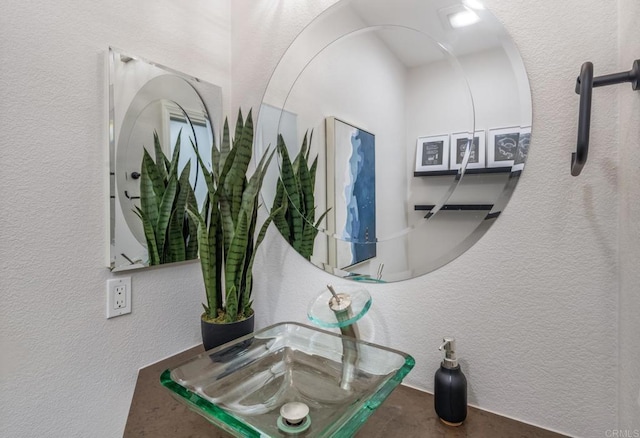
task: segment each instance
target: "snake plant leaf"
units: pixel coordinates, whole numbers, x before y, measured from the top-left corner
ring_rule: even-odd
[[[223,241],[223,228],[219,225],[221,222],[219,211],[214,211],[217,217],[214,222],[217,224],[215,236],[216,242],[216,257],[215,262],[216,278],[219,279],[215,284],[215,291],[211,291],[216,294],[216,302],[222,303],[223,297],[223,276],[224,260],[223,245],[219,243]],[[213,233],[209,238],[214,238]]]
[[[244,314],[248,316],[253,312],[252,307],[251,293],[253,284],[252,283],[252,270],[258,247],[260,246],[264,239],[268,228],[274,217],[281,213],[282,206],[273,210],[262,225],[259,232],[254,245],[253,250],[248,262],[246,272],[246,291],[248,292],[243,295],[241,304]]]
[[[169,180],[158,210],[158,220],[155,228],[158,245],[158,251],[161,255],[164,251],[164,246],[167,234],[167,230],[172,212],[177,189],[177,180],[175,176],[171,174]]]
[[[215,319],[217,310],[220,304],[217,300],[215,283],[218,281],[215,268],[216,244],[216,239],[210,239],[210,231],[204,218],[196,211],[191,208],[187,210],[189,216],[197,225],[197,234],[199,245],[199,251],[202,273],[205,286],[205,291],[207,299],[207,305],[205,309],[206,317],[210,319]],[[211,231],[215,234],[215,228]]]
[[[230,153],[231,147],[229,135],[229,127],[228,120],[229,119],[225,118],[223,129],[223,133],[221,142],[220,147],[220,157],[217,163],[215,161],[213,165],[218,167],[218,173],[222,173],[222,168],[227,159],[228,154]]]
[[[167,169],[171,166],[163,151],[160,143],[158,135],[156,131],[154,131],[154,151],[156,159],[155,162],[158,173],[161,177],[163,182],[167,181],[168,177]],[[160,193],[158,196],[162,196]]]
[[[221,224],[223,231],[224,251],[227,252],[231,243],[232,238],[235,231],[234,220],[232,213],[231,203],[229,194],[225,189],[225,182],[234,164],[235,157],[237,152],[237,148],[233,148],[228,154],[220,174],[220,182],[218,186],[219,200],[219,205],[218,205],[221,218]]]
[[[231,212],[231,206],[229,200],[222,192],[219,198],[219,210],[221,223],[221,227],[223,231],[223,240],[225,254],[229,249],[232,240],[235,233],[235,228]]]
[[[295,173],[285,144],[282,136],[279,134],[277,148],[282,160],[281,167],[281,175],[280,179],[283,184],[287,195],[293,206],[299,209],[300,207],[300,197],[298,185],[295,180]]]
[[[313,136],[314,130],[313,132],[313,128],[309,134],[309,137],[308,146],[306,154],[304,158],[305,161],[308,162],[310,154],[311,147]]]
[[[228,181],[230,181],[229,191],[227,191],[227,199],[229,200],[231,211],[231,217],[235,224],[238,220],[242,202],[242,197],[247,183],[246,176],[238,174],[232,171],[229,175]]]
[[[165,251],[164,262],[167,263],[177,262],[187,260],[186,253],[185,239],[183,234],[184,218],[185,214],[184,209],[181,215],[177,209],[172,213],[169,223],[167,241],[165,244]]]
[[[244,120],[241,109],[239,109],[238,114],[236,121],[235,131],[234,136],[234,140],[239,140],[241,137],[243,132],[244,126]]]
[[[314,209],[314,188],[311,184],[311,177],[307,165],[307,161],[300,155],[301,159],[298,168],[298,179],[302,196],[301,205],[302,209],[301,213],[305,216],[305,219],[312,218],[307,222],[313,223],[313,216],[312,212]]]
[[[280,232],[282,236],[288,239],[288,236],[290,236],[290,230],[289,225],[287,221],[286,214],[288,206],[288,202],[287,198],[284,193],[284,188],[282,183],[279,178],[276,187],[276,194],[274,198],[273,205],[273,209],[277,209],[278,213],[273,217],[273,222]]]
[[[220,177],[220,170],[221,172],[220,166],[221,154],[217,147],[216,147],[215,143],[212,143],[211,152],[212,161],[211,172],[216,185],[219,185]]]
[[[283,138],[279,137],[277,147],[281,157],[280,176],[276,184],[276,195],[274,199],[274,208],[278,206],[282,207],[281,211],[273,217],[273,222],[281,233],[294,249],[309,260],[313,252],[314,241],[318,233],[318,226],[325,217],[329,210],[325,211],[316,222],[315,217],[316,209],[314,191],[318,160],[317,154],[309,167],[310,150],[313,138],[313,130],[309,132],[305,134],[300,150],[292,164]]]
[[[160,191],[164,195],[164,184],[153,160],[148,152],[144,149],[141,169],[140,184],[140,196],[141,210],[149,223],[155,228],[158,220],[159,203],[158,202],[162,195],[158,196],[155,187],[157,180],[162,188]]]
[[[318,162],[318,157],[316,156],[309,169],[310,178],[312,187],[315,187],[316,174]]]
[[[237,295],[236,286],[234,285],[229,289],[227,289],[225,304],[226,309],[226,315],[225,322],[233,322],[237,320],[238,316],[238,299]]]
[[[235,223],[238,219],[238,215],[240,210],[241,195],[246,183],[246,176],[249,164],[252,156],[253,140],[253,130],[252,111],[250,110],[240,132],[240,137],[235,139],[234,149],[236,149],[236,153],[233,161],[233,165],[224,181],[224,188],[230,198],[232,215]],[[236,125],[236,133],[239,129]]]
[[[301,148],[294,161],[294,169],[297,174],[299,171],[300,162],[306,165],[306,157],[309,149],[307,143],[307,138],[308,134],[309,133],[305,132],[302,143]]]
[[[197,160],[201,170],[204,176],[208,191],[209,195],[216,191],[216,185],[213,178],[212,172],[208,170],[196,146],[192,140],[191,142],[192,147],[196,155]]]
[[[147,250],[149,258],[149,265],[156,265],[160,264],[160,257],[156,243],[155,231],[153,226],[148,219],[142,209],[136,206],[134,211],[142,221],[145,237],[147,244]]]
[[[247,244],[249,237],[248,231],[249,227],[247,215],[242,212],[239,217],[238,223],[230,246],[229,251],[226,255],[225,284],[227,292],[232,286],[236,288],[236,292],[239,292],[245,260]]]
[[[210,247],[215,247],[215,275],[218,280],[215,283],[215,289],[209,292],[215,295],[215,300],[221,307],[223,298],[222,290],[223,286],[222,281],[223,276],[222,273],[224,262],[224,254],[223,237],[222,218],[221,213],[218,207],[220,196],[218,190],[209,197],[210,208],[208,218],[204,223],[208,223]]]
[[[218,208],[219,196],[217,191],[207,197],[202,215],[198,215],[197,210],[197,206],[188,207],[189,217],[197,222],[198,226],[198,239],[200,259],[204,278],[205,278],[205,290],[210,311],[207,315],[208,320],[213,321],[218,317],[217,313],[222,305],[222,267],[223,263],[222,248],[222,230],[220,226],[220,214]],[[201,231],[202,228],[207,231]]]
[[[318,162],[318,158],[317,154],[309,168],[309,172],[310,184],[313,191],[315,187],[316,175]],[[313,129],[310,134],[309,141],[309,145],[311,145],[313,137]],[[310,151],[310,147],[309,147],[305,161],[308,162]],[[314,192],[310,192],[315,200],[315,197],[313,196]],[[313,216],[311,216],[311,220],[313,220]]]
[[[185,217],[185,224],[186,230],[184,230],[184,234],[187,238],[185,252],[185,256],[186,260],[191,260],[198,257],[197,225],[187,214]],[[187,184],[186,189],[188,193],[186,209],[191,209],[194,211],[198,211],[197,201],[195,195],[191,186]],[[207,197],[203,204],[207,204],[208,197]],[[185,187],[182,185],[181,189]]]
[[[223,188],[225,187],[224,183],[227,179],[232,168],[234,164],[235,157],[237,153],[237,149],[235,148],[230,150],[226,157],[225,161],[222,165],[222,169],[221,169],[219,178],[220,184]]]
[[[189,183],[191,162],[189,161],[185,166],[178,181],[174,197],[172,210],[167,231],[167,239],[162,250],[162,256],[163,262],[177,262],[195,258],[195,256],[187,257],[187,242],[189,238],[191,230],[195,238],[198,228],[190,230],[185,222],[190,222],[186,212],[186,206],[190,197],[193,196],[193,191]],[[178,170],[172,166],[170,181],[175,180],[174,173]],[[174,163],[179,159],[179,155],[174,154],[172,161]],[[171,189],[168,187],[164,194],[168,194]],[[183,232],[186,225],[187,233]]]
[[[221,153],[228,153],[231,149],[229,133],[229,127],[228,120],[226,117],[223,126],[223,133],[220,148]],[[241,120],[242,118],[240,114],[239,115],[239,119]]]
[[[197,225],[191,220],[189,220],[184,223],[188,230],[184,230],[183,233],[187,234],[188,238],[186,242],[185,251],[185,260],[192,260],[198,258]]]
[[[178,192],[176,196],[175,203],[175,210],[180,219],[184,218],[186,215],[186,207],[189,200],[193,195],[194,199],[195,197],[194,193],[189,181],[191,170],[191,161],[189,160],[186,164],[181,173],[178,182]]]
[[[302,237],[303,228],[303,220],[300,214],[301,208],[300,195],[298,186],[285,143],[281,135],[278,138],[278,150],[282,159],[281,168],[281,180],[289,200],[289,212],[291,215],[291,221],[289,225],[290,229],[294,236]]]
[[[265,153],[262,157],[248,183],[244,189],[242,194],[241,211],[248,215],[246,217],[253,217],[258,204],[259,192],[267,169],[273,157],[275,150],[270,153]]]
[[[180,129],[176,142],[174,146],[172,157],[169,167],[168,174],[169,176],[173,174],[177,175],[177,171],[179,162],[180,153],[181,137],[182,129]],[[193,140],[190,139],[193,145]],[[197,150],[197,143],[195,147]]]
[[[231,209],[231,216],[235,224],[238,221],[242,203],[242,199],[247,182],[246,177],[242,177],[237,183],[232,186],[231,193],[229,197]]]
[[[317,228],[318,228],[320,224],[325,217],[329,212],[332,209],[330,208],[329,208],[322,214],[321,215],[318,219],[314,225],[316,229]]]
[[[310,224],[305,224],[304,228],[302,232],[302,239],[299,244],[298,253],[303,257],[308,260],[310,260],[313,253],[313,236],[316,232]]]
[[[300,253],[305,259],[309,260],[313,252],[314,241],[318,231],[314,226],[314,224],[309,222],[305,221],[303,229],[303,233],[302,238],[300,244]]]

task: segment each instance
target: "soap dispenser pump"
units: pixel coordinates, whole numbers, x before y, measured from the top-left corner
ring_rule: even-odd
[[[455,338],[445,337],[438,350],[445,350],[445,357],[435,374],[434,385],[434,398],[435,410],[439,418],[446,424],[452,426],[459,426],[466,419],[467,411],[467,382],[456,357],[455,348]]]

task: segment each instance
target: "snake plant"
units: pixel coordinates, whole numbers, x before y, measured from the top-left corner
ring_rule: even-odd
[[[190,206],[187,212],[197,225],[200,258],[207,300],[202,317],[206,322],[223,323],[243,320],[253,314],[251,295],[253,284],[252,269],[257,248],[263,240],[267,229],[272,220],[273,213],[265,220],[256,236],[259,194],[265,172],[274,153],[265,154],[260,160],[251,178],[247,180],[247,170],[252,157],[253,125],[251,110],[244,121],[240,110],[235,129],[235,137],[230,141],[228,122],[225,118],[220,148],[212,144],[212,162],[209,169],[195,149],[208,189],[208,195],[201,212]]]
[[[170,161],[163,152],[157,133],[154,131],[154,150],[156,158],[155,162],[145,147],[144,149],[140,175],[140,207],[136,207],[135,212],[141,219],[147,246],[150,265],[154,265],[196,259],[198,249],[196,235],[196,226],[189,218],[187,212],[187,206],[196,204],[194,193],[189,181],[190,167],[190,161],[178,175],[178,164],[180,152],[180,132]]]
[[[308,260],[310,260],[313,250],[315,238],[318,232],[318,226],[330,210],[326,211],[315,221],[315,199],[314,192],[317,163],[317,155],[310,166],[309,161],[310,149],[313,133],[309,136],[308,142],[306,132],[301,148],[295,159],[291,162],[283,137],[279,134],[277,148],[282,161],[280,173],[280,177],[277,182],[276,193],[273,206],[278,209],[274,215],[274,223],[282,235],[296,251]]]

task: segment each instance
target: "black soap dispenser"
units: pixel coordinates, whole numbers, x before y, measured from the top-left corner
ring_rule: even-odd
[[[466,419],[467,411],[467,382],[465,377],[456,358],[455,347],[455,339],[446,337],[438,349],[445,351],[445,357],[435,374],[434,385],[434,398],[435,410],[441,421],[450,426],[459,426]]]

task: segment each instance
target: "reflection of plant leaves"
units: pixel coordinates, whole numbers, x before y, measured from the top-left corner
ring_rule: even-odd
[[[136,206],[134,211],[142,221],[145,237],[147,244],[147,248],[149,259],[149,265],[156,265],[160,264],[160,258],[157,247],[154,228],[142,210]]]
[[[222,139],[219,153],[220,157],[217,163],[214,162],[214,165],[218,167],[218,173],[220,173],[222,169],[221,167],[224,162],[225,164],[228,155],[230,151],[230,147],[229,128],[228,121],[225,117],[225,122],[224,122]]]
[[[168,167],[169,171],[168,172],[169,176],[175,174],[177,175],[177,169],[178,167],[180,154],[181,136],[182,129],[180,129],[177,138],[176,142],[174,146],[172,157],[171,161]],[[197,150],[197,145],[196,148]]]
[[[188,161],[182,171],[180,175],[178,187],[178,191],[177,196],[175,202],[175,209],[178,213],[180,218],[184,218],[186,215],[186,207],[189,199],[193,194],[193,190],[191,187],[189,179],[191,171],[191,161]]]
[[[274,208],[278,206],[278,213],[274,216],[273,221],[283,237],[285,237],[289,241],[291,231],[286,217],[286,213],[288,209],[288,198],[284,194],[284,190],[282,182],[280,179],[278,179],[276,191],[276,195],[273,204]]]
[[[146,149],[144,149],[141,169],[140,184],[140,197],[141,209],[149,223],[155,228],[158,220],[158,214],[159,206],[158,199],[161,199],[164,192],[164,184],[155,164]]]
[[[192,220],[188,214],[186,214],[187,210],[191,208],[194,212],[198,210],[197,201],[192,187],[188,183],[185,187],[181,182],[181,190],[186,189],[187,193],[185,210],[184,225],[183,233],[186,241],[185,254],[185,260],[191,260],[197,258],[198,254],[197,227],[197,223]],[[207,196],[204,201],[208,200]]]
[[[170,166],[169,162],[162,150],[158,135],[156,131],[154,131],[154,151],[156,159],[155,163],[158,173],[161,177],[164,183],[168,178],[168,174],[167,170]]]
[[[313,135],[313,130],[309,135],[305,134],[300,150],[292,164],[282,136],[278,137],[277,149],[281,157],[280,177],[276,186],[276,194],[273,205],[282,208],[278,214],[274,216],[273,221],[280,232],[286,238],[290,245],[304,257],[310,259],[313,252],[314,241],[318,233],[317,227],[327,214],[329,210],[325,211],[316,222],[315,215],[316,211],[314,190],[316,173],[318,164],[317,155],[309,167],[308,162],[310,155],[310,148]]]
[[[311,183],[311,176],[307,167],[307,162],[300,154],[301,159],[298,170],[298,176],[299,184],[303,199],[300,206],[303,207],[302,213],[306,219],[311,218],[311,223],[313,223],[314,209],[314,189]]]
[[[291,220],[289,223],[290,230],[294,237],[294,242],[296,236],[302,236],[302,217],[299,213],[301,209],[300,195],[294,172],[283,137],[279,134],[277,147],[281,157],[281,174],[280,178],[284,187],[290,203],[293,208],[289,208]]]
[[[158,214],[158,221],[156,227],[156,237],[159,254],[163,254],[168,225],[173,210],[173,206],[177,189],[177,181],[174,175],[171,175],[159,207]]]
[[[167,247],[168,251],[165,262],[169,262],[169,263],[182,261],[186,260],[186,255],[185,240],[183,234],[184,210],[181,215],[178,210],[174,210],[170,220],[168,231],[168,243]]]
[[[181,261],[187,258],[188,241],[192,241],[189,253],[189,258],[197,258],[197,241],[196,236],[197,230],[195,226],[189,226],[189,220],[186,214],[186,206],[191,203],[195,203],[195,196],[189,182],[191,164],[190,160],[178,177],[178,165],[180,157],[181,131],[178,135],[174,148],[171,161],[167,160],[162,150],[158,135],[154,131],[154,145],[156,157],[154,161],[148,151],[144,148],[141,168],[140,191],[140,207],[137,213],[142,221],[151,265]]]

